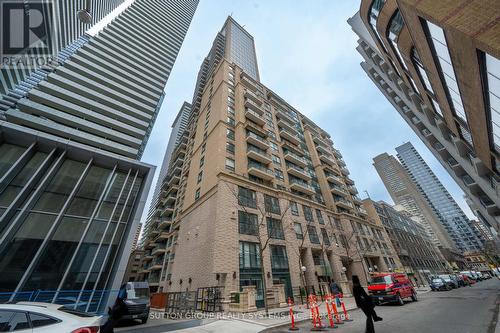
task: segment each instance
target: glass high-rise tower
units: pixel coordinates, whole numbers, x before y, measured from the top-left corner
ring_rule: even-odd
[[[0,282],[0,292],[10,293],[6,300],[40,300],[46,302],[58,302],[60,298],[75,299],[74,307],[92,312],[104,310],[109,294],[101,290],[119,289],[155,168],[139,161],[162,102],[165,85],[199,1],[134,0],[95,36],[85,34],[81,22],[72,21],[72,31],[79,31],[59,53],[57,59],[48,66],[34,70],[22,81],[8,91],[0,102]],[[65,5],[58,18],[62,22],[71,21],[67,16],[77,15]],[[90,7],[96,17],[101,17],[100,10],[107,7]],[[2,71],[0,76],[9,74]]]
[[[396,148],[397,156],[403,167],[417,186],[428,203],[437,215],[441,223],[459,250],[464,251],[479,250],[482,246],[480,238],[476,233],[469,219],[455,201],[410,142],[408,142]]]

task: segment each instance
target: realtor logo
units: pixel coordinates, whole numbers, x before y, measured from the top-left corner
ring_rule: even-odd
[[[6,66],[19,66],[38,67],[43,65],[52,59],[54,51],[54,43],[53,36],[55,36],[53,29],[54,24],[53,4],[49,1],[2,1],[0,8],[1,27],[0,36],[0,54],[2,58],[2,64]]]

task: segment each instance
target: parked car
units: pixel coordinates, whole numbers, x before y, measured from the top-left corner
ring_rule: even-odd
[[[472,285],[476,283],[473,279],[469,278],[468,276],[464,274],[465,275],[462,275],[463,278],[465,283],[468,285]]]
[[[448,284],[447,284],[445,280],[441,278],[433,278],[430,284],[430,287],[432,291],[438,291],[443,290],[447,291],[453,288]]]
[[[124,313],[121,319],[140,319],[142,323],[146,323],[149,317],[150,307],[150,295],[149,286],[147,282],[128,282],[120,288],[118,298],[118,302],[121,302],[125,309]]]
[[[477,271],[474,271],[474,272],[477,276],[479,281],[483,281],[485,279],[482,273]]]
[[[492,277],[489,273],[485,272],[486,273],[483,273],[484,278],[487,279],[491,279]]]
[[[380,273],[372,276],[372,280],[368,286],[368,290],[371,297],[375,304],[390,302],[395,302],[402,306],[405,298],[410,298],[414,301],[417,301],[417,294],[411,282],[405,274],[399,273]]]
[[[437,277],[443,279],[452,289],[458,288],[458,284],[456,280],[456,279],[453,278],[452,275],[448,274],[442,274]]]
[[[475,281],[479,280],[478,279],[478,276],[472,271],[464,271],[460,272],[460,274],[465,275],[469,277],[469,279],[471,279]]]
[[[48,303],[30,302],[19,302],[14,304],[0,304],[0,332],[9,332],[14,331],[38,333],[98,333],[102,317],[96,316],[68,308],[62,305]]]
[[[459,274],[456,274],[454,275],[455,277],[459,287],[463,287],[468,285],[464,280],[463,276]]]

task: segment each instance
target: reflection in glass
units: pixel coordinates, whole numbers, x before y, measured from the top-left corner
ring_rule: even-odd
[[[0,288],[0,292],[5,291],[11,291],[15,289],[17,285],[44,239],[56,216],[52,215],[37,213],[30,213],[24,221],[22,226],[0,254]]]

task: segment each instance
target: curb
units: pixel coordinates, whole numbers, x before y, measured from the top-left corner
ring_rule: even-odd
[[[266,328],[258,332],[260,333],[264,333],[272,329],[286,328],[290,326],[290,323],[285,323],[281,324],[278,324],[266,327]],[[307,319],[303,319],[295,321],[296,326],[297,325],[304,322],[312,320],[309,318],[305,318]],[[329,316],[326,314],[322,314],[321,316],[322,320],[323,318],[327,318]],[[357,308],[354,308],[347,311],[356,311],[360,309],[356,307]]]

